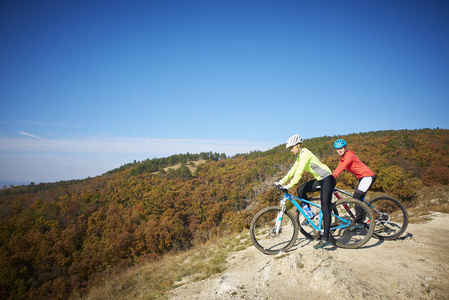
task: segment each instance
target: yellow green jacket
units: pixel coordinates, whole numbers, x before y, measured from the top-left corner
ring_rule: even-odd
[[[289,188],[291,188],[297,184],[301,178],[304,171],[309,172],[318,180],[321,180],[326,177],[333,174],[330,169],[327,165],[320,162],[320,160],[309,150],[303,147],[297,157],[296,161],[290,170],[280,182],[283,185],[285,185],[287,181],[291,179],[290,183],[288,185]]]

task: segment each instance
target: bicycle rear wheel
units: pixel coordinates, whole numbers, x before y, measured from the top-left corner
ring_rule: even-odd
[[[403,234],[406,229],[408,225],[408,215],[407,211],[403,205],[396,199],[391,197],[386,196],[382,196],[373,199],[369,202],[374,208],[373,214],[375,219],[375,224],[374,237],[379,239],[388,240],[393,240],[399,238]]]
[[[250,227],[250,236],[253,243],[256,248],[265,254],[272,255],[278,254],[281,251],[286,251],[292,247],[297,239],[298,233],[297,224],[294,215],[289,211],[285,211],[282,218],[279,233],[276,233],[275,225],[278,214],[281,210],[281,208],[276,206],[271,206],[259,211],[252,219]]]
[[[332,204],[332,211],[338,211],[338,216],[332,212],[331,217],[331,226],[330,239],[337,247],[352,249],[358,248],[367,243],[373,234],[375,227],[370,225],[374,224],[374,217],[372,212],[368,205],[361,201],[353,199],[342,199]]]

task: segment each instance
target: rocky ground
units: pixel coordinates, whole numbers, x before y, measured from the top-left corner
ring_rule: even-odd
[[[449,214],[433,212],[431,220],[424,223],[409,224],[407,231],[401,239],[394,241],[381,241],[373,238],[364,247],[352,250],[339,248],[332,246],[318,250],[313,249],[314,241],[299,238],[296,245],[287,253],[281,253],[275,256],[264,255],[253,246],[247,249],[229,254],[227,269],[223,272],[203,281],[187,283],[166,294],[168,299],[321,299],[393,299],[449,299]]]

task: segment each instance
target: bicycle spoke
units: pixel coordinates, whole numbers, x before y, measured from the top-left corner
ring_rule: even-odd
[[[276,254],[282,251],[287,251],[294,243],[298,234],[296,222],[291,212],[285,212],[282,219],[278,233],[276,230],[276,221],[280,207],[269,207],[256,214],[251,223],[250,232],[251,238],[255,246],[261,251],[266,254]]]
[[[374,212],[373,212],[376,224],[374,236],[381,239],[392,240],[397,238],[401,236],[406,229],[408,224],[408,215],[406,210],[402,204],[397,200],[393,198],[386,196],[382,196],[374,199],[369,202],[374,208]]]
[[[366,204],[360,201],[351,199],[338,200],[333,206],[333,210],[338,210],[338,216],[334,213],[332,214],[331,221],[331,227],[336,229],[331,231],[331,239],[333,243],[342,248],[358,248],[365,244],[372,236],[374,229],[370,224],[373,224],[373,216],[371,211]]]

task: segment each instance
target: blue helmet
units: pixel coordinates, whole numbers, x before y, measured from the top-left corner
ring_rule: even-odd
[[[339,149],[346,146],[347,144],[345,140],[341,139],[337,139],[334,143],[333,146],[334,148]]]

